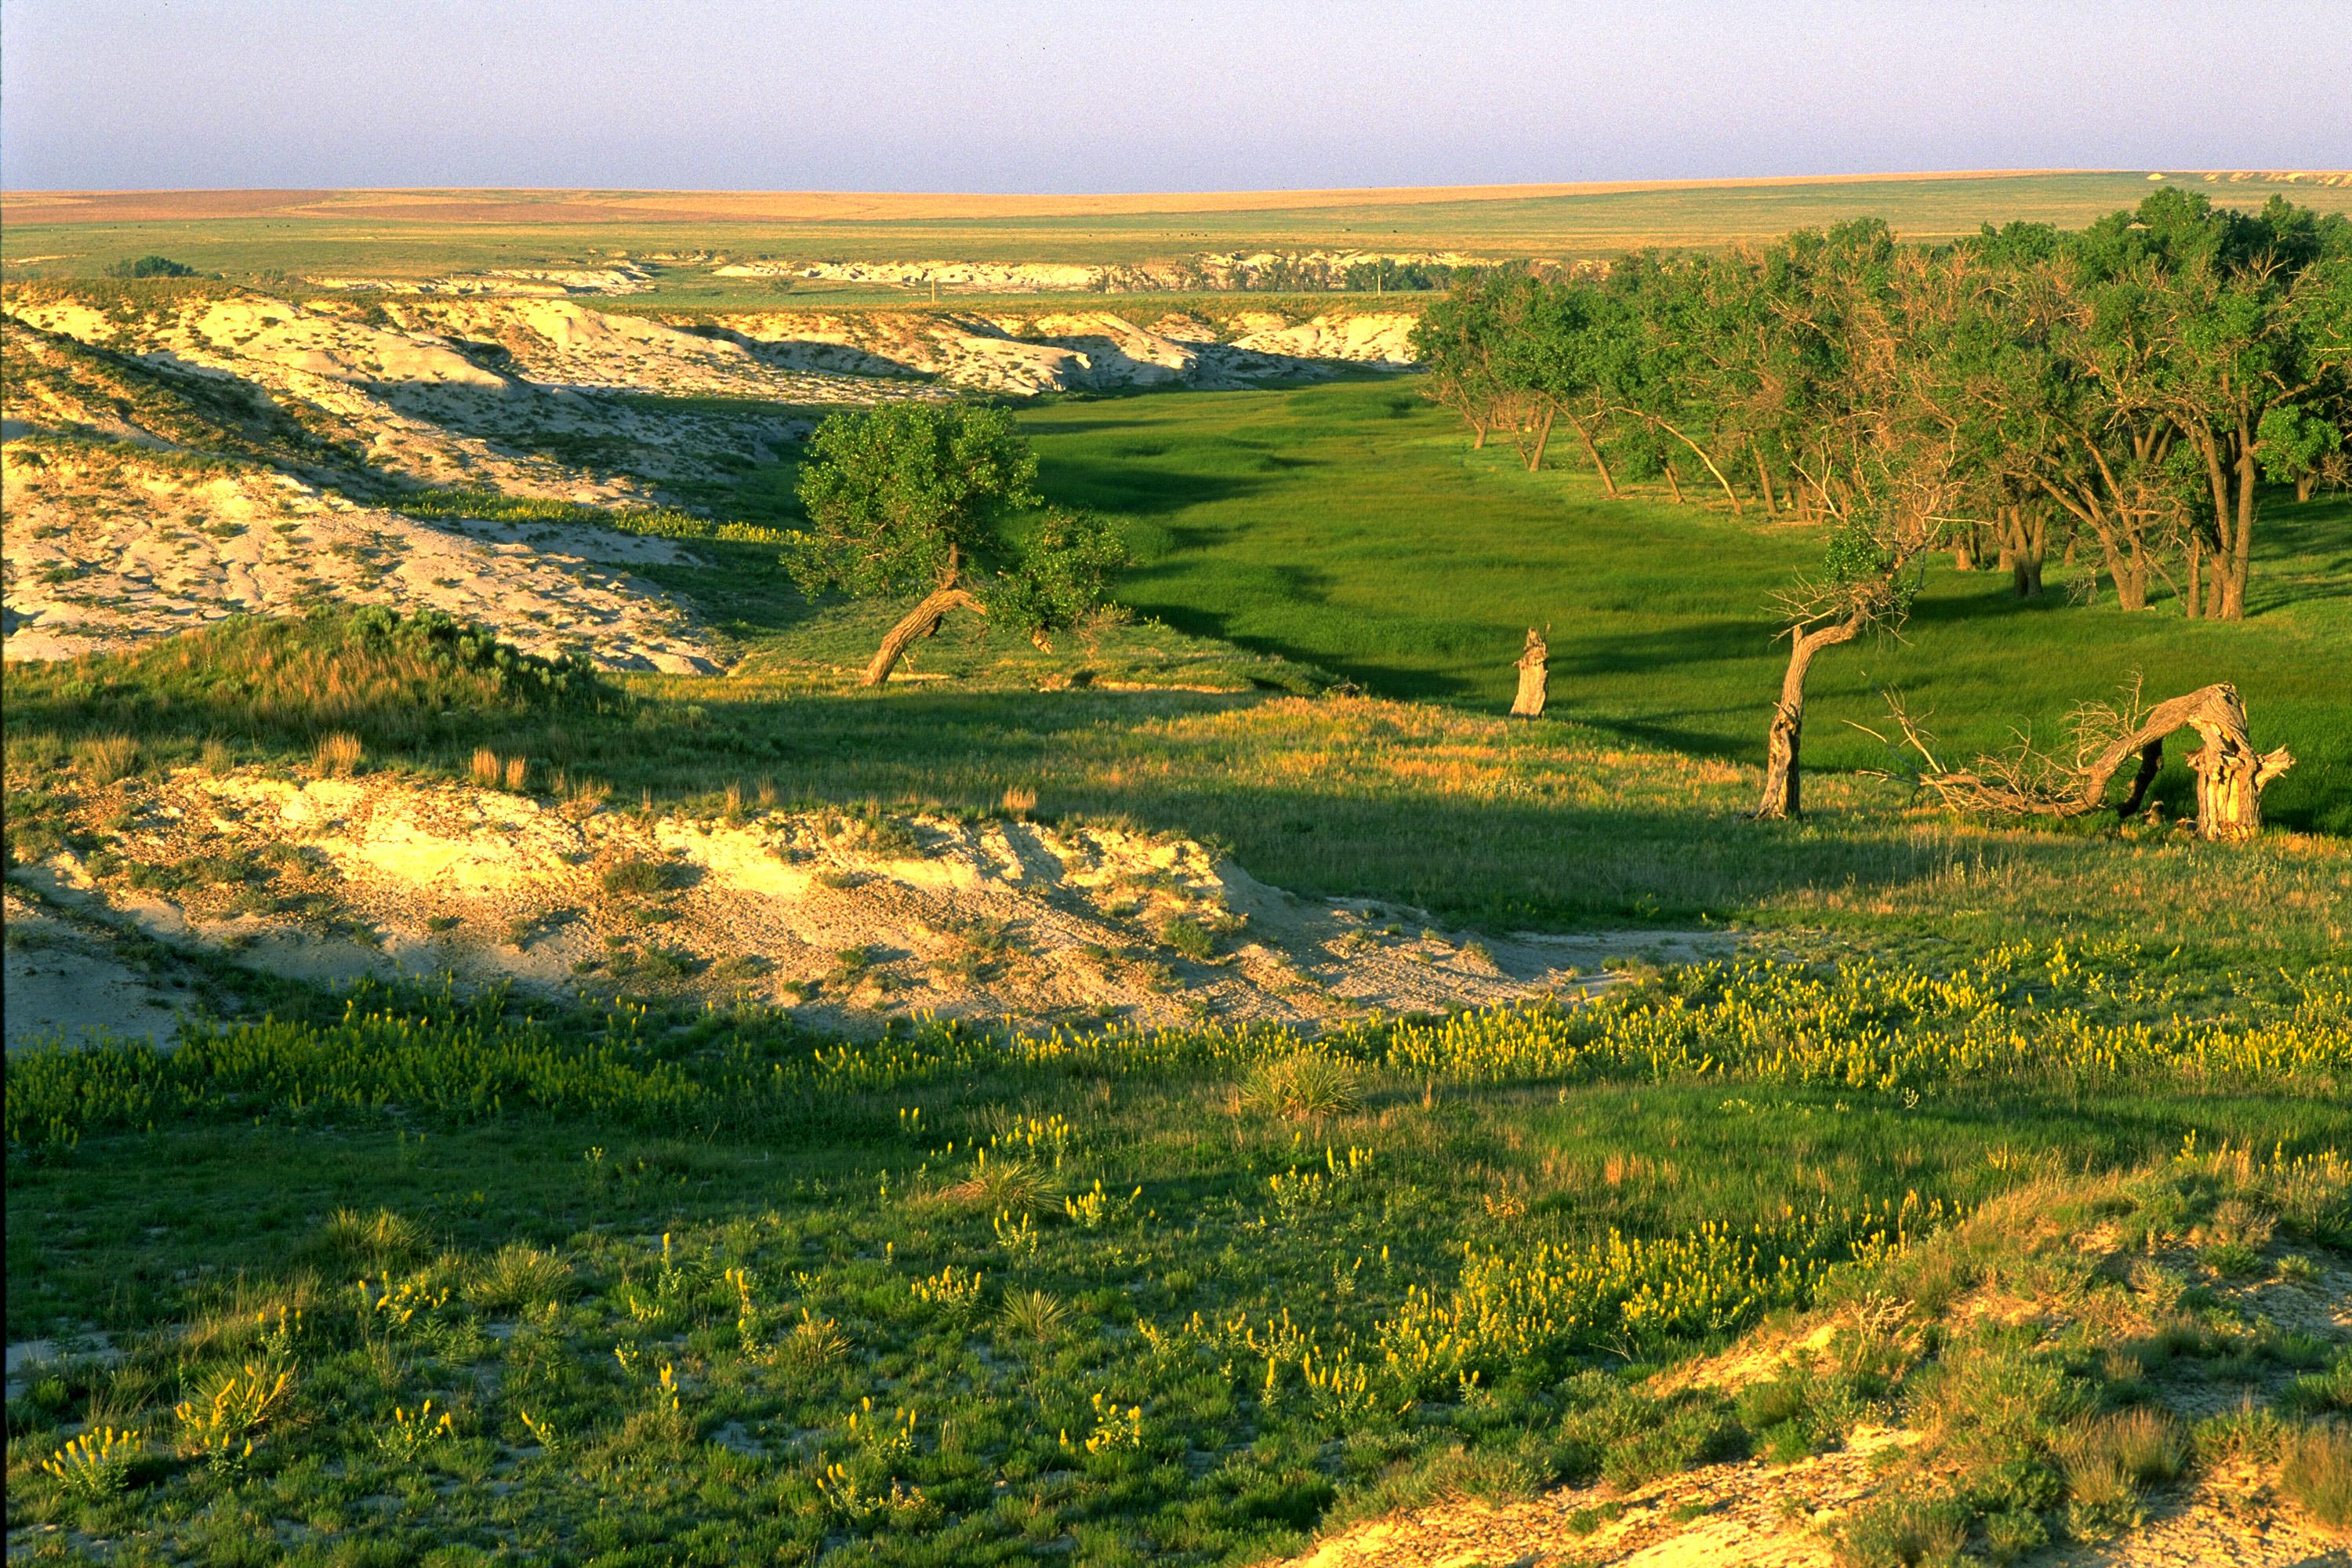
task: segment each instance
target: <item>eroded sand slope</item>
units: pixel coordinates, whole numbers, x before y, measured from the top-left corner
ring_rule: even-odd
[[[549,993],[647,992],[796,1006],[812,1020],[856,1029],[922,1011],[979,1018],[1330,1022],[1374,1012],[1435,1011],[1601,985],[1628,953],[1670,962],[1728,950],[1727,938],[1657,932],[1471,941],[1401,907],[1303,900],[1265,886],[1189,840],[1003,818],[877,817],[745,809],[730,820],[618,810],[594,801],[370,776],[299,780],[185,770],[87,808],[103,856],[65,852],[16,876],[60,906],[132,923],[161,939],[233,952],[240,962],[325,981],[451,971],[472,982],[508,980]]]

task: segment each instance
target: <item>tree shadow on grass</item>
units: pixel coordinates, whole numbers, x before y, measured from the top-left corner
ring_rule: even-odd
[[[1038,489],[1053,500],[1136,517],[1156,517],[1193,508],[1232,501],[1262,490],[1262,483],[1242,476],[1202,473],[1153,467],[1137,461],[1115,461],[1054,454],[1050,450],[1040,455]]]
[[[1278,754],[1297,734],[1282,731],[1263,742],[1215,717],[1246,711],[1271,699],[1163,694],[971,694],[920,692],[866,697],[807,696],[733,705],[698,730],[663,738],[660,778],[614,777],[624,793],[698,794],[766,769],[805,802],[851,805],[875,799],[992,810],[1009,788],[1034,788],[1044,816],[1119,822],[1219,842],[1255,876],[1303,893],[1393,899],[1491,929],[1692,922],[1704,913],[1719,918],[1810,888],[1864,898],[1929,883],[1948,872],[1951,847],[1903,824],[1851,808],[1825,810],[1801,831],[1746,821],[1747,782],[1698,787],[1687,806],[1606,795],[1538,801],[1410,792],[1388,773],[1288,766]],[[2056,875],[2100,847],[2058,836],[2009,839],[1974,851]],[[1347,744],[1383,745],[1370,733]]]

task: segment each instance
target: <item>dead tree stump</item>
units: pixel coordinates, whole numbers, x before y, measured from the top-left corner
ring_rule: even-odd
[[[2206,689],[2220,696],[2215,702],[2188,717],[2188,723],[2198,731],[2204,744],[2186,758],[2196,778],[2197,835],[2206,840],[2232,840],[2254,837],[2261,831],[2260,794],[2266,784],[2292,766],[2294,759],[2284,746],[2264,754],[2254,751],[2246,725],[2246,717],[2233,687],[2224,685]]]
[[[1533,718],[1542,716],[1548,698],[1548,644],[1535,627],[1528,627],[1523,653],[1517,662],[1518,672],[1517,691],[1510,711],[1513,717]]]

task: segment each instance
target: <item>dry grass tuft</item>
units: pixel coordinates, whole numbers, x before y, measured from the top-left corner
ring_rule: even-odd
[[[1355,1063],[1315,1051],[1304,1051],[1252,1068],[1237,1089],[1237,1104],[1241,1110],[1299,1120],[1319,1120],[1356,1110],[1361,1101],[1361,1072]]]
[[[2352,1531],[2352,1428],[2336,1421],[2305,1428],[2289,1436],[2283,1446],[2279,1475],[2280,1489],[2316,1521],[2335,1531]]]
[[[364,754],[364,746],[358,737],[347,731],[336,731],[321,739],[315,747],[313,757],[315,772],[321,778],[347,776],[357,771]]]
[[[131,737],[120,734],[110,734],[85,738],[73,743],[71,753],[74,765],[96,784],[106,784],[119,781],[135,770],[139,758],[139,746]]]

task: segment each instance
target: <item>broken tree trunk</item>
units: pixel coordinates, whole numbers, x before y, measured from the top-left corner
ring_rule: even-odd
[[[985,616],[985,608],[974,595],[958,586],[950,586],[935,590],[917,604],[887,634],[864,672],[863,684],[871,688],[884,684],[910,645],[935,633],[946,614],[960,607]]]
[[[1792,818],[1801,814],[1801,745],[1805,679],[1812,658],[1824,647],[1849,641],[1860,634],[1867,618],[1859,611],[1843,621],[1794,634],[1791,655],[1768,734],[1768,763],[1762,795],[1754,816],[1765,820]]]
[[[2135,727],[2113,739],[2090,763],[2075,798],[2078,812],[2097,810],[2110,779],[2126,758],[2139,752],[2142,763],[2126,806],[2136,805],[2152,779],[2164,738],[2185,727],[2196,730],[2203,744],[2187,759],[2197,782],[2197,835],[2210,841],[2252,837],[2260,828],[2259,794],[2267,784],[2292,766],[2294,759],[2284,746],[2263,754],[2253,749],[2244,706],[2233,685],[2218,683],[2156,705]]]
[[[2012,760],[1981,759],[1974,769],[1948,771],[1933,763],[1932,754],[1906,721],[1906,733],[1932,764],[1921,781],[1954,805],[2014,816],[2077,816],[2105,809],[2107,786],[2127,760],[2137,756],[2137,765],[2130,787],[2116,810],[2126,817],[2138,810],[2157,775],[2166,738],[2184,728],[2196,730],[2203,744],[2186,758],[2196,780],[2196,835],[2203,840],[2228,841],[2249,838],[2259,833],[2261,791],[2294,763],[2287,747],[2259,753],[2252,744],[2243,703],[2232,684],[2217,683],[2158,704],[2142,715],[2124,720],[2098,749],[2070,768],[2049,764],[2028,752]]]
[[[1548,645],[1537,629],[1531,626],[1528,629],[1525,647],[1517,663],[1518,673],[1517,691],[1510,711],[1513,717],[1537,718],[1542,715],[1548,698]]]

